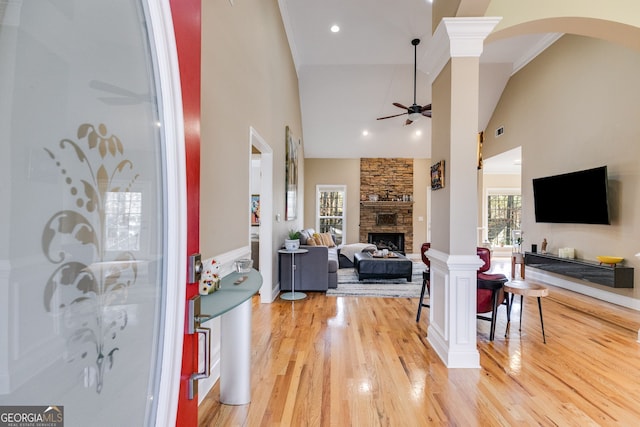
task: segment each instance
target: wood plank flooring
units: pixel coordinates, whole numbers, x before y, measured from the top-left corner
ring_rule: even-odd
[[[513,309],[510,335],[505,339],[506,315],[504,306],[500,307],[495,341],[489,343],[489,322],[478,321],[478,344],[482,369],[446,369],[426,340],[429,310],[424,308],[420,323],[416,323],[417,299],[328,297],[321,293],[308,293],[308,299],[293,302],[278,300],[271,304],[260,304],[256,297],[253,301],[252,377],[252,403],[242,406],[219,405],[219,384],[214,387],[199,407],[200,426],[464,426],[640,426],[640,345],[637,341],[640,327],[640,313],[550,286],[550,295],[542,300],[547,344],[543,344],[536,300],[525,298],[522,331],[518,331],[519,297]]]

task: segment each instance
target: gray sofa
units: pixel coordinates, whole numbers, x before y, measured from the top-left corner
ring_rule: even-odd
[[[354,250],[370,251],[375,249],[375,245],[365,244],[357,244],[341,246],[319,246],[307,245],[307,239],[315,234],[315,229],[305,229],[300,231],[300,248],[308,250],[305,254],[295,255],[296,270],[295,275],[295,291],[314,291],[325,292],[329,289],[337,288],[339,268],[350,268],[354,267],[352,260]],[[279,262],[280,286],[281,291],[291,291],[291,254],[280,254]],[[350,256],[341,255],[341,250],[345,251]]]
[[[295,291],[314,291],[325,292],[330,288],[336,289],[338,279],[337,274],[338,266],[337,251],[336,247],[330,248],[323,246],[316,246],[300,245],[300,248],[308,250],[308,253],[295,255],[295,262],[296,266],[295,275]],[[291,254],[280,254],[280,285],[281,291],[291,291]]]

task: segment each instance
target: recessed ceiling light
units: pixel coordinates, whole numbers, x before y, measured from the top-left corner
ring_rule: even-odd
[[[368,130],[363,130],[362,133],[363,136],[367,136],[369,134]]]
[[[332,31],[330,32],[336,33],[340,31],[340,27],[338,25],[334,24],[335,25],[332,25],[330,29]]]
[[[417,130],[415,133],[416,136],[420,136],[422,135],[422,131],[421,130]]]

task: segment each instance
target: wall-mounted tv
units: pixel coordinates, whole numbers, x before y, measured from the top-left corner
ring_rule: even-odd
[[[535,220],[539,223],[606,224],[610,224],[608,196],[608,178],[606,165],[596,168],[557,175],[533,179],[533,186],[535,213]]]

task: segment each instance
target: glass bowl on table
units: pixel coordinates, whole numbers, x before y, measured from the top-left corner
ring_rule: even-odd
[[[253,260],[251,259],[239,259],[235,261],[234,266],[235,271],[239,273],[248,273],[251,271],[253,264]]]

